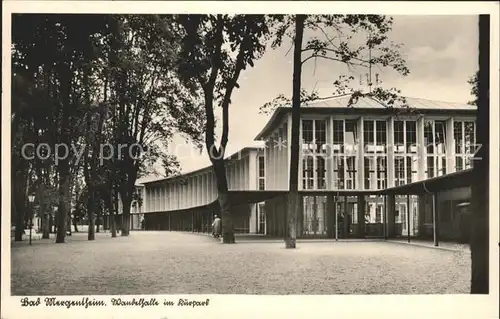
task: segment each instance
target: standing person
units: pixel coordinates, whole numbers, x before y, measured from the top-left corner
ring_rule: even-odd
[[[213,220],[212,227],[212,233],[215,238],[219,238],[221,234],[221,219],[217,216],[219,215],[215,215],[214,222]]]

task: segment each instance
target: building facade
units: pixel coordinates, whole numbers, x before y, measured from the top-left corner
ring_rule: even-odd
[[[473,155],[477,149],[475,142],[475,121],[476,107],[471,105],[407,98],[407,108],[389,107],[370,97],[361,98],[349,107],[349,95],[314,101],[301,108],[300,138],[299,189],[305,194],[302,198],[302,212],[298,222],[298,236],[327,236],[332,234],[332,223],[327,213],[328,197],[320,192],[338,192],[338,196],[333,196],[335,209],[336,232],[342,231],[344,237],[357,232],[353,226],[362,222],[365,226],[365,234],[380,235],[386,215],[384,197],[377,193],[382,190],[431,179],[471,168]],[[247,148],[227,158],[226,171],[230,190],[247,191],[287,191],[289,183],[289,170],[291,151],[291,107],[279,107],[255,139],[266,143],[264,148]],[[142,213],[146,216],[152,213],[186,210],[210,204],[216,200],[215,178],[211,166],[183,175],[144,184]],[[395,214],[397,233],[416,235],[423,232],[428,218],[423,211],[425,206],[423,199],[417,196],[395,196]],[[280,206],[272,201],[248,204],[248,212],[238,223],[239,232],[269,234],[271,229],[278,235],[283,223],[274,211]],[[448,205],[456,194],[460,205],[467,200],[470,189],[464,189],[447,195]]]
[[[217,193],[215,176],[211,166],[210,166],[181,175],[150,182],[144,183],[143,200],[143,207],[138,208],[143,211],[145,216],[150,213],[159,216],[171,211],[180,211],[185,215],[190,215],[189,210],[197,211],[203,208],[207,208],[206,216],[189,216],[202,224],[200,227],[207,228],[211,223],[216,210],[206,207],[216,202],[217,198]],[[264,189],[264,165],[263,161],[264,155],[262,148],[254,147],[247,147],[230,156],[226,160],[226,173],[229,190],[248,191]],[[255,204],[251,204],[236,208],[243,212],[235,217],[235,231],[243,233],[257,233],[263,231],[257,222],[259,215],[259,209],[263,205]],[[164,223],[148,224],[148,228],[153,229],[179,228],[184,230],[191,225],[178,225],[179,222],[185,224],[182,218],[178,218],[177,223],[174,225],[172,220],[164,220]]]

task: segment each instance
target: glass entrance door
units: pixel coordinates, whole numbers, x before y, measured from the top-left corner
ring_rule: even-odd
[[[304,196],[303,199],[302,235],[307,236],[326,236],[327,232],[326,213],[326,196]]]
[[[259,220],[258,227],[258,233],[261,234],[266,234],[266,221],[265,204],[263,203],[259,203],[258,206],[258,222]]]

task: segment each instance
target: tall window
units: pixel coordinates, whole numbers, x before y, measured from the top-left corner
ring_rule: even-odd
[[[427,154],[434,154],[434,135],[433,133],[434,125],[433,121],[425,121],[424,126],[424,138],[425,146]]]
[[[455,163],[457,171],[470,168],[472,167],[472,158],[476,150],[475,143],[475,122],[471,121],[454,121],[454,131],[455,153]]]
[[[376,205],[375,224],[376,223],[381,223],[382,221],[382,216],[383,206],[381,205]]]
[[[345,137],[344,141],[345,149],[346,147],[345,153],[350,154],[352,154],[356,152],[357,148],[357,125],[356,120],[345,120]]]
[[[315,120],[315,136],[316,152],[321,153],[325,152],[326,148],[326,121],[324,120]]]
[[[415,181],[414,178],[417,172],[416,167],[418,165],[417,161],[417,157],[407,156],[406,157],[406,183],[411,183]]]
[[[363,121],[363,132],[365,148],[365,152],[367,149],[366,145],[367,146],[370,146],[374,144],[374,121],[370,121],[367,120]]]
[[[302,121],[302,137],[303,149],[307,150],[311,153],[326,153],[326,120],[310,120],[306,119]]]
[[[334,189],[355,189],[356,185],[356,169],[358,145],[357,130],[357,120],[333,120],[333,160],[333,172],[332,176]]]
[[[352,190],[356,188],[356,183],[357,169],[356,171],[357,163],[357,157],[355,156],[349,156],[347,157],[346,158],[346,180],[345,178],[346,184],[346,189],[348,189]]]
[[[341,156],[335,156],[332,158],[333,164],[333,183],[334,183],[333,187],[336,189],[344,189],[345,185],[344,164],[344,158]]]
[[[406,203],[404,202],[399,202],[405,198],[401,196],[397,196],[396,199],[396,216],[397,214],[396,220],[398,223],[402,223],[402,228],[405,229],[406,227]]]
[[[402,228],[405,229],[407,228],[407,222],[406,211],[405,209],[401,212],[400,216],[402,224]]]
[[[378,121],[366,120],[363,123],[364,148],[365,152],[364,165],[364,189],[380,189],[386,187],[386,165],[387,128],[386,121],[376,120]]]
[[[416,121],[408,120],[396,120],[394,123],[394,145],[395,165],[394,176],[395,186],[399,186],[416,180],[416,177],[418,165],[417,150],[416,140],[417,136],[416,131]]]
[[[436,150],[437,154],[442,154],[446,153],[446,125],[445,121],[435,121],[434,135],[435,137]]]
[[[326,188],[326,175],[325,158],[327,146],[326,141],[326,120],[313,120],[307,119],[302,121],[302,134],[303,150],[302,154],[303,158],[302,164],[303,176],[303,189],[322,189]]]
[[[405,178],[405,158],[402,156],[395,156],[394,161],[395,159],[395,186],[400,186],[405,184],[406,183]]]
[[[314,137],[313,120],[303,120],[302,123],[302,134],[303,144],[308,146],[313,143]]]
[[[264,156],[260,156],[258,157],[259,181],[258,189],[260,190],[264,190],[265,188],[265,160]]]
[[[343,153],[344,151],[344,121],[342,120],[334,120],[333,123],[333,152],[336,153]]]
[[[394,121],[394,140],[395,152],[399,153],[403,153],[404,151],[405,139],[404,141],[405,136],[404,127],[404,121]]]
[[[427,171],[426,169],[427,178],[431,178],[435,177],[435,161],[433,156],[427,156]]]
[[[377,172],[376,170],[377,178],[377,189],[385,189],[386,187],[386,158],[384,157],[378,157],[377,160]]]
[[[382,189],[386,188],[386,167],[387,169],[386,157],[376,157],[372,156],[370,157],[365,157],[364,161],[365,183],[365,189],[369,190],[370,189]]]
[[[317,156],[316,159],[316,177],[317,189],[326,189],[326,181],[325,174],[326,176],[325,158],[321,156]]]
[[[377,152],[379,152],[384,153],[387,142],[387,134],[386,121],[376,121],[376,145],[381,147],[377,147]]]
[[[314,157],[309,155],[310,156],[306,156],[303,160],[303,164],[302,168],[303,172],[303,189],[313,189],[314,187]]]
[[[258,216],[259,226],[258,233],[263,234],[267,233],[266,232],[266,218],[265,207],[265,203],[259,203],[258,206],[259,213]]]
[[[416,146],[417,138],[416,125],[416,121],[405,121],[406,127],[405,125],[406,133],[405,131],[406,143],[406,152],[408,153],[412,153],[416,154],[417,152],[417,144]]]
[[[368,190],[369,189],[373,189],[374,187],[372,183],[374,180],[375,170],[374,159],[376,158],[370,157],[365,157],[364,160],[364,173],[365,183],[364,188]]]
[[[427,157],[427,164],[426,177],[430,178],[446,174],[446,121],[428,120],[424,124],[424,141],[426,145]]]

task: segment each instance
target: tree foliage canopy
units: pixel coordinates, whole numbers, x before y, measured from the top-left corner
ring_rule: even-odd
[[[378,86],[367,92],[355,88],[353,83],[356,79],[353,75],[353,71],[366,70],[373,68],[390,68],[405,77],[410,72],[401,51],[402,45],[389,40],[393,21],[391,17],[379,15],[307,15],[304,25],[304,30],[310,35],[302,46],[302,65],[320,59],[342,64],[347,67],[348,72],[344,74],[338,74],[336,79],[332,81],[332,95],[351,95],[349,106],[355,104],[360,97],[371,96],[385,103],[388,107],[407,106],[406,99],[400,95],[401,91],[396,88],[385,88]],[[274,22],[272,47],[277,48],[283,45],[287,38],[294,40],[293,16],[274,15],[272,18]],[[260,112],[266,114],[273,112],[277,107],[291,105],[291,99],[282,94],[261,107]],[[301,104],[306,104],[319,98],[318,92],[301,90]],[[369,83],[370,88],[374,83]]]

